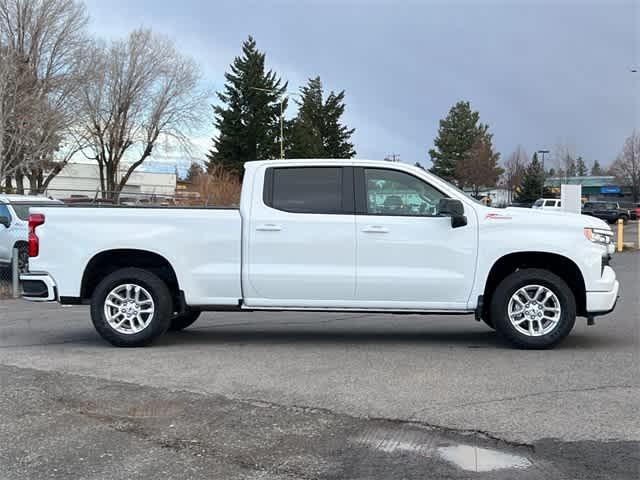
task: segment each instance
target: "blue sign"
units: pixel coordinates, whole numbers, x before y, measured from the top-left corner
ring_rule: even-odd
[[[604,186],[600,188],[600,193],[605,194],[619,194],[620,192],[620,187],[616,186]]]

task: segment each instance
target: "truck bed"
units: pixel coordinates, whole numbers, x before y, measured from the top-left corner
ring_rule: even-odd
[[[100,254],[120,249],[125,255],[137,250],[151,251],[166,259],[173,269],[189,305],[237,305],[241,295],[241,217],[238,208],[221,207],[191,208],[132,206],[107,206],[93,207],[84,206],[69,208],[35,208],[31,213],[44,213],[46,222],[36,230],[40,241],[40,251],[38,256],[29,260],[31,272],[46,271],[53,277],[61,289],[58,293],[61,297],[79,297],[83,274],[90,261]]]

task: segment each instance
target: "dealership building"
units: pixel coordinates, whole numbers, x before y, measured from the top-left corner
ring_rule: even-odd
[[[554,177],[548,178],[545,182],[545,188],[555,194],[560,195],[560,187],[562,184],[577,185],[581,185],[582,197],[588,200],[608,200],[631,201],[631,185],[621,185],[614,176],[585,176],[581,177],[577,176],[575,177]]]

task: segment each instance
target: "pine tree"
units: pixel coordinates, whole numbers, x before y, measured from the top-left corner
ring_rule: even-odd
[[[203,166],[199,163],[193,160],[184,178],[184,182],[193,183],[195,179],[196,179],[201,175],[205,173]]]
[[[584,161],[582,157],[580,156],[579,156],[576,161],[576,175],[582,177],[587,176],[588,172],[588,170]]]
[[[593,165],[591,169],[591,175],[594,176],[602,176],[604,173],[602,169],[598,160],[595,160]]]
[[[456,164],[466,158],[476,142],[484,136],[484,141],[491,146],[491,136],[488,132],[488,126],[479,122],[479,112],[472,110],[469,101],[458,101],[450,110],[445,118],[440,120],[438,134],[434,142],[436,148],[428,150],[433,165],[430,171],[446,180],[459,180],[456,176]]]
[[[265,54],[257,49],[255,40],[250,36],[242,45],[242,56],[236,57],[225,75],[226,81],[223,92],[219,92],[217,96],[222,104],[214,107],[214,125],[218,131],[218,136],[213,139],[213,147],[207,156],[209,170],[220,164],[230,171],[242,174],[244,161],[279,157],[279,143],[280,97],[286,90],[286,84],[271,70],[265,70]]]
[[[541,164],[537,157],[537,153],[534,153],[532,159],[525,172],[517,197],[517,201],[524,203],[532,203],[541,196],[543,189],[545,175]]]
[[[349,129],[340,121],[345,109],[344,100],[344,90],[338,93],[330,92],[325,101],[323,89],[320,77],[310,78],[307,85],[300,89],[301,99],[297,115],[292,121],[288,122],[287,135],[285,134],[287,158],[351,158],[356,154],[350,139],[355,129]]]

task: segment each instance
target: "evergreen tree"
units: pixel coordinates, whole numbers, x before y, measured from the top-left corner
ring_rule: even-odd
[[[556,172],[554,168],[550,168],[548,171],[548,177],[554,177],[556,176]]]
[[[577,174],[577,170],[576,161],[569,155],[567,155],[565,160],[566,172],[566,176],[569,177],[575,177]]]
[[[523,177],[521,185],[518,190],[517,201],[525,203],[532,203],[541,196],[543,190],[545,175],[541,164],[536,153],[534,153],[532,160],[528,166]]]
[[[478,140],[483,140],[492,149],[491,143],[492,135],[488,133],[488,126],[479,122],[479,112],[472,110],[469,101],[458,101],[450,110],[445,118],[440,120],[438,134],[434,142],[435,148],[428,151],[433,165],[430,171],[444,179],[458,181],[456,174],[456,164],[468,157],[469,153]]]
[[[292,158],[352,158],[355,154],[354,147],[350,140],[351,136],[355,130],[348,128],[340,122],[345,109],[344,100],[344,90],[338,93],[330,92],[325,101],[323,89],[320,77],[316,77],[309,80],[307,85],[300,89],[301,99],[296,117],[288,123],[287,132],[285,136],[287,157]]]
[[[582,157],[580,155],[576,160],[576,175],[582,177],[587,176],[588,172],[588,170],[584,161]]]
[[[193,161],[190,166],[185,176],[184,181],[191,183],[201,175],[205,173],[203,166],[199,162]]]
[[[598,160],[595,160],[593,165],[591,169],[591,175],[594,176],[600,176],[604,175],[604,173],[602,169]]]
[[[255,40],[250,36],[242,45],[242,56],[236,57],[225,75],[226,81],[223,92],[219,92],[217,96],[222,104],[214,107],[214,123],[219,135],[213,139],[213,147],[207,156],[209,171],[219,163],[228,170],[242,174],[244,161],[279,157],[279,143],[280,97],[286,90],[286,84],[271,70],[265,70],[265,54],[257,49]]]

